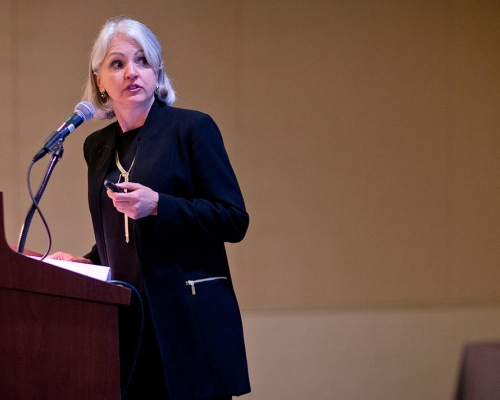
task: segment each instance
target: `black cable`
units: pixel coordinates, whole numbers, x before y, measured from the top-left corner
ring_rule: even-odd
[[[41,259],[42,261],[49,253],[51,248],[52,240],[50,230],[45,218],[38,204],[39,201],[45,189],[48,182],[48,176],[43,180],[38,190],[36,198],[33,194],[31,187],[30,177],[32,168],[35,162],[33,160],[28,167],[27,176],[27,186],[30,197],[32,201],[32,204],[27,214],[24,224],[22,225],[21,232],[18,244],[18,252],[23,253],[27,235],[28,229],[31,223],[32,218],[35,210],[38,212],[47,232],[48,238],[48,247],[46,252]]]
[[[122,390],[121,397],[122,400],[124,399],[132,378],[133,373],[136,365],[140,350],[144,328],[145,315],[144,308],[144,304],[141,296],[138,290],[132,285],[127,282],[122,281],[118,280],[109,280],[108,282],[124,286],[130,288],[137,298],[139,303],[140,309],[140,326],[135,354],[128,375],[127,380]]]

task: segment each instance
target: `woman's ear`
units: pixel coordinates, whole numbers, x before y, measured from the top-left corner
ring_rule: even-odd
[[[101,80],[98,74],[94,73],[93,76],[95,82],[100,92],[105,92],[105,90],[103,86],[101,84]]]

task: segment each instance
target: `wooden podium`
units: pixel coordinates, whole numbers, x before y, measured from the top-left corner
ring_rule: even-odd
[[[3,197],[0,191],[0,400],[120,400],[119,346],[118,337],[118,305],[129,305],[130,289],[101,281],[38,261],[10,249],[5,237],[3,211]]]

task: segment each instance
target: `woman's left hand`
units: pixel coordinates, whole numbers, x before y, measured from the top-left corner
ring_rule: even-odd
[[[118,193],[107,190],[107,195],[111,198],[116,209],[120,212],[135,220],[141,218],[157,214],[157,210],[159,197],[158,193],[147,187],[137,183],[131,182],[123,182],[116,185],[123,189],[127,189],[128,193]]]

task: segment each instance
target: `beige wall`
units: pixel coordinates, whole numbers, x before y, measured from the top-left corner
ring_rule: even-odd
[[[254,393],[248,398],[298,399],[315,392],[312,398],[369,399],[442,399],[451,394],[462,344],[470,340],[500,339],[499,201],[500,51],[500,10],[496,1],[374,1],[362,0],[320,1],[209,0],[173,1],[30,1],[24,0],[0,3],[0,47],[4,56],[0,68],[4,93],[0,98],[0,191],[4,192],[7,237],[15,243],[29,204],[26,186],[26,167],[49,133],[71,114],[80,97],[86,73],[87,54],[97,30],[108,16],[127,13],[151,26],[163,44],[165,64],[179,95],[178,106],[202,110],[212,115],[219,124],[251,214],[250,232],[242,243],[228,246],[237,290],[244,313]],[[64,155],[55,170],[41,203],[53,237],[53,249],[85,254],[93,242],[86,202],[86,173],[81,149],[85,136],[104,124],[91,120],[66,139]],[[48,238],[36,217],[28,238],[28,248],[44,252]],[[36,190],[49,158],[37,163],[31,181]]]
[[[287,399],[342,400],[451,400],[455,391],[464,342],[498,340],[500,329],[500,308],[496,306],[473,307],[404,308],[317,311],[302,312],[244,312],[244,319],[253,392],[248,396],[248,400]]]

